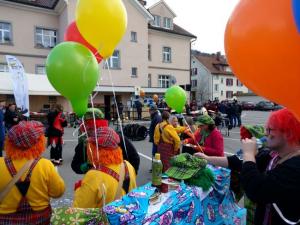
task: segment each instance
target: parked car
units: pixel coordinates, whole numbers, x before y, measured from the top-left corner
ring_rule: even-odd
[[[277,110],[285,108],[281,105],[277,105],[279,104],[274,103],[274,110]]]
[[[271,102],[265,101],[261,101],[257,103],[256,108],[257,110],[266,111],[274,110],[274,104]]]
[[[245,110],[255,110],[256,106],[257,105],[253,102],[248,101],[244,101],[242,102],[241,103],[242,109]]]

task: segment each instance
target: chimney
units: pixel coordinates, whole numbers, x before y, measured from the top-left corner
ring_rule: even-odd
[[[219,62],[221,59],[221,52],[217,52],[216,54],[216,58]]]
[[[141,5],[145,7],[147,3],[145,0],[138,0]]]

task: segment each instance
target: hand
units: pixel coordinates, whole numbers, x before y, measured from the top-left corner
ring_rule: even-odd
[[[248,138],[242,140],[242,150],[244,155],[248,155],[255,156],[257,152],[256,139],[254,136],[252,139],[248,139]]]
[[[208,156],[201,152],[198,152],[194,154],[194,156],[199,158],[207,160],[207,158]]]
[[[194,147],[193,145],[193,149],[198,152],[203,153],[204,151],[204,147],[199,145],[195,145]]]

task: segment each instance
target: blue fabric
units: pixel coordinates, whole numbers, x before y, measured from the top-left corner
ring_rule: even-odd
[[[300,33],[300,0],[293,0],[293,12],[295,20],[297,27],[298,32]]]
[[[207,197],[201,201],[197,187],[188,186],[182,183],[178,189],[169,193],[170,195],[157,212],[147,216],[148,204],[151,195],[155,192],[155,188],[151,187],[150,183],[133,190],[132,192],[122,198],[121,200],[113,202],[104,207],[104,211],[107,214],[110,224],[145,224],[158,225],[162,224],[166,225],[195,224],[199,225],[204,224],[208,225],[217,224],[236,225],[234,224],[242,225],[246,224],[246,210],[240,207],[235,203],[233,195],[229,189],[230,181],[230,170],[217,167],[209,166],[215,175],[216,179],[213,189]]]

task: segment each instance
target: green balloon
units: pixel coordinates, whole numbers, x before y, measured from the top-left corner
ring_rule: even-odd
[[[186,103],[186,94],[185,90],[178,86],[173,86],[169,88],[168,88],[165,94],[165,100],[168,106],[177,112],[180,113],[182,112]]]
[[[59,44],[52,49],[47,58],[46,65],[46,70],[48,79],[52,85],[59,93],[65,97],[71,102],[73,110],[76,114],[80,116],[84,115],[87,110],[88,100],[90,94],[94,89],[96,85],[99,78],[99,70],[97,61],[90,50],[89,50],[84,46],[76,42],[64,42]]]

